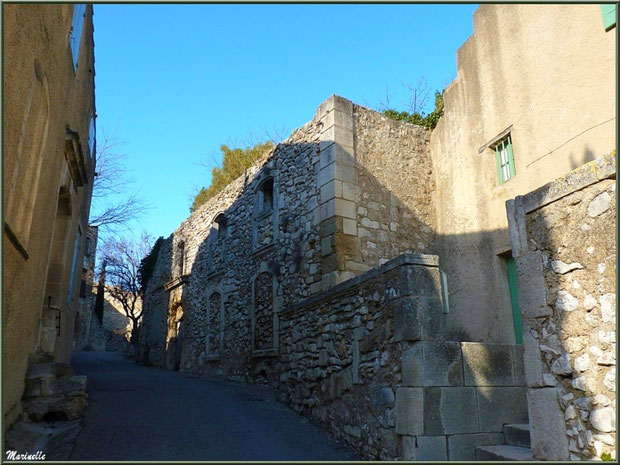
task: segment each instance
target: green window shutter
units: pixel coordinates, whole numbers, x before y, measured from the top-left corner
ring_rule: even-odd
[[[616,25],[616,4],[600,4],[604,27],[607,32]]]
[[[508,278],[509,290],[512,310],[516,344],[523,344],[523,322],[518,300],[518,285],[515,259],[511,256],[506,258],[506,263]]]
[[[498,183],[501,184],[504,182],[502,174],[501,160],[500,153],[500,144],[499,144],[495,146],[496,162],[497,167]]]
[[[510,136],[507,140],[507,145],[508,158],[510,173],[510,178],[514,178],[516,174],[515,167],[514,159],[513,155],[512,144]]]

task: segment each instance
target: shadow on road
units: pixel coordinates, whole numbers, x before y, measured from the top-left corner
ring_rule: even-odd
[[[126,355],[115,352],[74,352],[72,362],[76,372],[89,377],[89,397],[82,430],[76,441],[71,460],[248,460],[289,461],[293,460],[350,461],[361,460],[355,454],[338,443],[327,433],[275,400],[277,394],[266,387],[209,380],[185,373],[171,372],[160,368],[137,365]]]

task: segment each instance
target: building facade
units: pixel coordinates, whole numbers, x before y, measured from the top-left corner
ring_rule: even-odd
[[[3,4],[4,61],[3,152],[4,171],[3,184],[4,229],[3,242],[3,409],[5,429],[17,419],[21,412],[26,373],[29,365],[45,362],[69,362],[81,277],[95,165],[94,45],[91,5],[67,4],[47,5]]]
[[[616,217],[610,206],[615,163],[615,30],[606,23],[599,5],[484,5],[474,13],[474,33],[457,53],[458,77],[444,92],[444,114],[433,131],[390,119],[335,95],[319,106],[315,117],[191,215],[163,244],[145,296],[139,358],[146,363],[239,381],[266,382],[279,389],[281,399],[322,424],[369,459],[466,460],[495,457],[504,443],[523,446],[518,459],[586,459],[615,453],[615,426],[608,418],[615,413],[615,389],[611,389],[615,322],[609,315],[615,277],[615,243],[599,238],[606,228],[591,226],[605,273],[602,291],[580,304],[607,316],[563,332],[548,318],[574,303],[551,277],[540,315],[529,312],[528,271],[510,219],[518,215],[505,204],[553,182],[560,184],[582,166],[606,166],[596,191],[579,200],[585,206],[606,192],[603,225]],[[595,329],[600,332],[594,381],[584,390],[587,369],[582,347],[571,352],[563,339],[586,337]],[[540,421],[540,402],[560,406],[552,412],[554,432],[560,429],[558,418],[572,416],[560,443],[540,442],[549,424]],[[574,270],[593,277],[602,266],[584,258]],[[569,203],[546,224],[551,229],[560,216],[583,215]],[[551,254],[544,267],[565,257],[541,242],[540,247]],[[527,441],[514,439],[530,420]],[[559,344],[546,345],[553,332]],[[540,367],[540,376],[531,373],[531,366]],[[541,363],[532,366],[533,353]],[[593,404],[577,412],[578,405]]]

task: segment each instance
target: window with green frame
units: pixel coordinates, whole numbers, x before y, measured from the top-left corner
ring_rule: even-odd
[[[495,149],[497,165],[498,181],[501,184],[516,176],[515,168],[512,145],[511,137],[509,134],[508,136],[495,145]]]
[[[616,4],[600,4],[603,21],[605,32],[611,30],[616,24]]]

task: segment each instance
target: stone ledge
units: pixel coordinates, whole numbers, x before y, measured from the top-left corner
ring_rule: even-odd
[[[266,245],[256,249],[252,251],[250,255],[253,256],[260,256],[268,253],[274,249],[275,249],[276,245],[276,243],[273,243]]]
[[[165,283],[165,284],[161,287],[167,291],[169,291],[183,284],[187,283],[189,276],[189,274],[184,274]]]
[[[438,256],[429,254],[405,253],[389,261],[362,274],[336,285],[328,290],[318,295],[312,296],[299,302],[292,304],[285,308],[281,313],[286,314],[294,312],[324,300],[332,298],[342,294],[370,280],[399,267],[407,265],[419,265],[438,268],[439,264]]]
[[[212,270],[208,272],[206,276],[207,280],[211,280],[224,274],[226,270],[222,269],[218,269],[216,270]]]
[[[252,351],[251,356],[252,358],[269,357],[279,357],[279,349],[275,348],[271,348],[273,349],[266,349],[256,350]]]
[[[615,158],[615,151],[585,164],[562,177],[554,180],[533,191],[522,197],[523,201],[523,207],[525,214],[531,213],[533,211],[570,194],[605,179],[614,177],[616,173]]]

